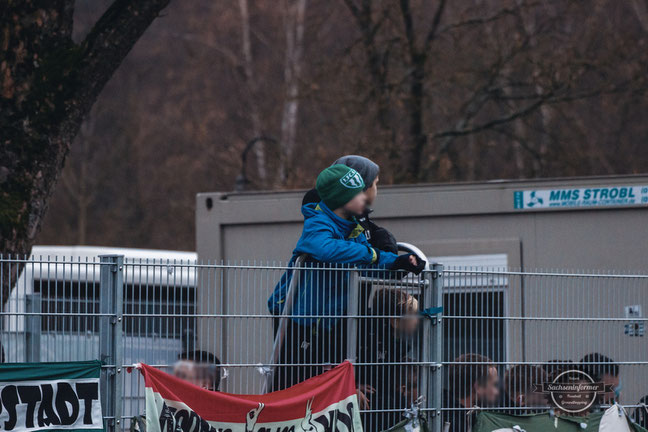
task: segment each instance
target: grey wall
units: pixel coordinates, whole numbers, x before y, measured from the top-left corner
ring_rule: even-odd
[[[398,239],[420,245],[428,255],[446,255],[454,253],[468,253],[474,248],[482,250],[484,242],[518,239],[520,243],[520,265],[527,269],[539,268],[641,270],[646,268],[648,261],[645,246],[648,240],[647,216],[648,206],[564,209],[513,210],[513,190],[540,188],[648,184],[648,176],[633,176],[567,180],[556,180],[445,185],[381,187],[375,207],[374,220],[390,229]],[[299,208],[303,191],[240,194],[202,193],[197,195],[197,251],[200,259],[233,260],[287,260],[300,232],[302,220]],[[214,203],[210,211],[205,205],[209,198]],[[512,256],[514,265],[518,264]]]

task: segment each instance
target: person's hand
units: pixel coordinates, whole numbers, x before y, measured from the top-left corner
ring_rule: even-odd
[[[363,384],[358,386],[356,391],[358,399],[360,409],[371,409],[370,400],[367,396],[367,394],[374,394],[375,390],[372,386]]]
[[[416,255],[412,254],[399,255],[389,269],[396,270],[404,270],[408,272],[411,272],[417,275],[421,273],[425,267],[426,263],[424,260],[419,259]]]

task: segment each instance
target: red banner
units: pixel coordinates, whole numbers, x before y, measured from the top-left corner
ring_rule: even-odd
[[[333,369],[287,389],[263,395],[240,395],[206,390],[144,364],[139,368],[145,379],[147,432],[263,432],[285,432],[362,431],[354,380],[353,367],[349,362],[344,362]]]

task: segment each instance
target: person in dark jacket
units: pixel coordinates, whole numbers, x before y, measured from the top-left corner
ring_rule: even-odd
[[[386,229],[375,224],[369,217],[372,212],[371,207],[377,195],[377,184],[379,180],[379,166],[368,158],[356,155],[348,155],[340,158],[333,163],[336,164],[341,164],[352,168],[358,172],[363,179],[365,186],[364,190],[367,200],[366,207],[362,214],[357,217],[357,220],[364,230],[364,234],[371,245],[377,249],[393,253],[398,253],[396,238]],[[304,196],[302,202],[302,206],[309,203],[318,203],[320,200],[320,196],[315,188],[308,191]]]
[[[587,374],[596,382],[603,382],[610,390],[605,393],[599,394],[597,398],[597,405],[611,405],[619,401],[621,388],[620,377],[620,370],[619,365],[614,362],[611,358],[599,353],[590,353],[583,357],[580,362],[580,369]]]
[[[306,255],[309,261],[295,284],[296,294],[292,299],[292,310],[289,318],[279,362],[283,364],[294,364],[294,366],[278,367],[275,375],[274,390],[288,387],[321,372],[321,367],[308,364],[338,363],[344,360],[346,332],[343,327],[346,320],[337,317],[346,313],[349,272],[337,270],[317,270],[323,262],[328,267],[352,265],[361,268],[379,268],[410,271],[418,274],[423,270],[425,263],[412,254],[402,255],[380,250],[371,246],[356,218],[365,208],[365,186],[362,178],[356,170],[338,163],[322,171],[317,178],[317,190],[322,200],[318,203],[310,203],[303,206],[302,211],[305,219],[302,234],[293,252],[287,271],[283,274],[268,301],[268,308],[272,314],[278,316],[282,314],[294,272],[292,268],[299,255]],[[279,317],[275,321],[275,332],[278,328]]]
[[[496,366],[488,357],[474,353],[467,353],[459,356],[448,366],[448,381],[451,387],[444,391],[442,406],[445,410],[442,414],[442,421],[450,424],[449,432],[469,432],[472,428],[477,412],[482,408],[494,405],[499,399],[499,379]]]
[[[419,373],[415,366],[407,365],[411,356],[420,322],[418,300],[401,289],[380,289],[375,292],[369,314],[375,317],[361,324],[362,335],[359,348],[360,362],[366,366],[356,366],[358,380],[372,389],[369,399],[372,412],[364,413],[363,420],[365,430],[386,430],[400,421],[406,408],[410,408],[414,388],[411,378],[412,373]]]
[[[541,388],[543,383],[549,382],[549,377],[545,370],[539,366],[527,364],[512,365],[504,374],[503,383],[503,392],[501,392],[501,398],[500,407],[509,409],[498,411],[515,415],[538,413],[545,411],[547,406],[546,394],[535,390]]]

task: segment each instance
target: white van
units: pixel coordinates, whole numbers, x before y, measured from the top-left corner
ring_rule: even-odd
[[[98,325],[101,255],[124,255],[124,359],[126,363],[141,361],[166,364],[172,363],[183,349],[193,349],[193,318],[179,316],[195,314],[196,269],[188,266],[196,263],[196,253],[190,252],[86,246],[33,246],[30,259],[19,262],[2,262],[3,271],[9,271],[9,266],[24,265],[19,278],[15,283],[4,311],[2,340],[6,361],[63,361],[97,359],[99,354]]]

